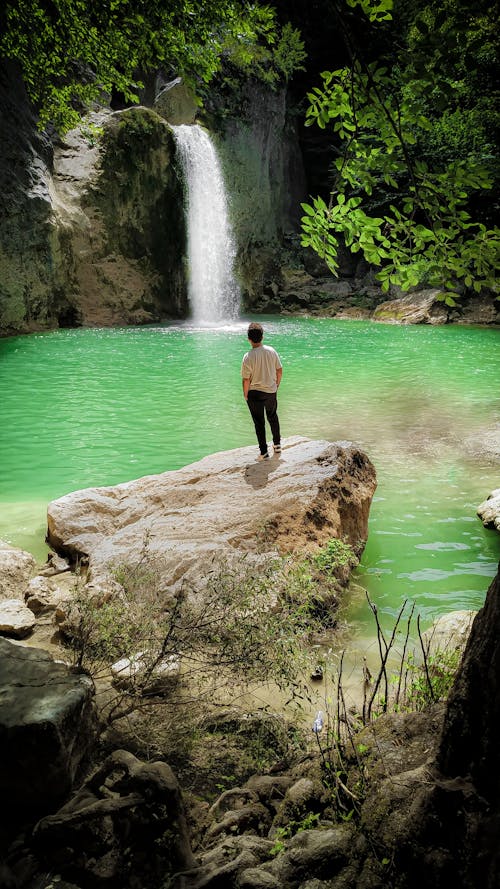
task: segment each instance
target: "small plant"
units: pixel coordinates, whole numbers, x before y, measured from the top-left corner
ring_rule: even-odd
[[[460,662],[462,652],[458,648],[451,650],[439,650],[435,653],[427,655],[426,662],[418,665],[413,657],[409,657],[405,666],[408,671],[410,679],[406,690],[405,709],[419,711],[424,710],[436,701],[445,700],[448,696],[455,678]]]
[[[281,853],[285,848],[285,840],[303,831],[317,828],[320,815],[316,813],[309,812],[301,821],[290,821],[286,826],[277,828],[273,847],[269,851],[270,856],[275,856]]]
[[[104,132],[104,128],[89,121],[84,121],[80,127],[80,131],[83,137],[91,148],[95,147],[98,143]]]
[[[327,543],[319,552],[312,557],[312,563],[319,571],[329,576],[334,576],[339,569],[344,567],[353,568],[359,563],[351,545],[345,541],[335,538],[331,538]]]

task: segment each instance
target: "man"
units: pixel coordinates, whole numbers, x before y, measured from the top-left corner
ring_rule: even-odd
[[[252,348],[244,355],[241,370],[244,397],[247,402],[254,424],[260,451],[259,461],[269,460],[268,448],[266,439],[265,418],[266,413],[272,434],[274,455],[278,456],[281,452],[280,426],[277,411],[277,391],[282,378],[282,364],[276,351],[271,347],[262,344],[263,334],[263,328],[258,322],[252,322],[249,326],[247,335]]]

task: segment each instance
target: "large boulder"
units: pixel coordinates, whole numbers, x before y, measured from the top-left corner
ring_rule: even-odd
[[[409,293],[399,298],[384,302],[377,306],[373,314],[373,320],[405,324],[445,324],[448,320],[449,310],[443,301],[437,300],[442,293],[437,288]]]
[[[92,683],[87,677],[73,674],[63,664],[55,662],[48,653],[40,649],[30,648],[0,638],[0,798],[7,802],[10,822],[28,821],[36,815],[54,810],[65,798],[72,787],[80,767],[91,750],[95,736],[95,719],[93,701]]]
[[[65,272],[67,301],[65,324],[105,325],[142,323],[185,313],[187,297],[183,264],[185,237],[183,186],[174,162],[176,149],[171,129],[161,117],[153,111],[141,106],[113,113],[105,110],[89,114],[82,126],[68,133],[54,151],[53,196],[56,232],[59,246],[53,262]]]
[[[477,510],[478,515],[486,527],[490,527],[500,531],[500,487],[491,492],[487,499],[480,504]]]
[[[108,582],[113,566],[138,563],[144,555],[145,540],[151,556],[158,556],[164,582],[171,585],[192,573],[196,579],[215,556],[240,560],[244,556],[263,558],[263,553],[312,550],[334,537],[345,539],[359,557],[366,542],[370,503],[376,486],[375,470],[368,458],[357,446],[348,442],[333,443],[296,437],[284,440],[282,456],[267,463],[255,462],[256,448],[242,448],[209,456],[182,469],[142,478],[113,487],[95,488],[74,492],[52,502],[48,508],[48,538],[55,549],[75,557],[88,556],[91,580]]]

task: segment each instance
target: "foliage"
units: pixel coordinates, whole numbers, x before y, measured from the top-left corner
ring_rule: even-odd
[[[439,650],[434,654],[427,654],[426,659],[426,665],[417,663],[413,655],[409,655],[407,660],[403,667],[410,677],[406,680],[406,691],[404,703],[404,709],[412,711],[423,711],[436,701],[446,700],[453,684],[460,662],[462,654],[459,648],[449,650]]]
[[[71,604],[66,631],[76,667],[87,671],[95,680],[108,676],[111,664],[125,657],[131,658],[134,670],[125,687],[103,705],[103,717],[111,722],[134,709],[144,697],[155,693],[164,665],[179,663],[181,676],[162,692],[178,708],[187,707],[194,696],[203,715],[231,690],[231,698],[235,700],[242,688],[254,683],[274,683],[296,701],[303,695],[303,677],[308,671],[309,659],[305,645],[311,618],[310,605],[303,594],[299,603],[281,594],[287,587],[287,575],[281,563],[258,567],[243,563],[235,567],[221,561],[215,562],[203,588],[186,590],[174,598],[164,587],[162,562],[150,554],[147,542],[137,565],[118,565],[114,574],[121,588],[114,597],[91,596],[82,588]]]
[[[98,4],[90,4],[82,0],[8,0],[0,14],[0,56],[19,62],[30,99],[39,112],[40,127],[50,122],[62,133],[78,123],[81,111],[106,94],[118,91],[128,103],[137,102],[143,75],[162,66],[192,83],[208,83],[219,69],[223,57],[234,58],[236,62],[251,67],[255,62],[257,74],[287,78],[304,57],[298,32],[286,25],[280,32],[276,25],[274,9],[266,5],[256,5],[246,0],[207,0],[202,4],[193,4],[192,0],[137,2],[130,0],[106,0]]]
[[[312,560],[313,565],[321,572],[329,576],[335,575],[336,571],[341,567],[348,567],[352,569],[358,564],[358,560],[353,551],[352,546],[347,542],[337,538],[333,538],[326,542],[326,545],[313,555]]]
[[[372,724],[384,713],[424,711],[438,701],[445,701],[449,694],[461,661],[465,641],[452,647],[440,648],[435,644],[431,634],[424,636],[421,631],[419,615],[416,621],[417,649],[411,650],[411,638],[414,633],[415,605],[404,601],[388,639],[380,624],[376,605],[367,598],[375,619],[379,654],[379,662],[376,676],[372,674],[364,661],[364,699],[362,713],[347,707],[344,691],[343,669],[344,651],[339,654],[336,664],[331,671],[325,669],[325,716],[321,712],[321,720],[315,720],[313,729],[319,754],[323,784],[330,794],[330,804],[333,816],[338,820],[347,821],[360,816],[370,776],[372,745],[364,742],[371,736],[359,734],[363,728]],[[327,685],[333,681],[333,688]]]
[[[416,15],[398,54],[392,45],[388,61],[368,62],[358,53],[354,53],[351,66],[322,74],[322,84],[310,92],[306,123],[331,128],[339,146],[329,203],[320,196],[304,206],[302,243],[313,248],[327,262],[334,275],[338,271],[337,250],[342,240],[353,253],[362,252],[368,262],[381,268],[377,275],[386,291],[392,283],[405,289],[424,284],[453,291],[461,284],[468,288],[496,287],[495,275],[500,243],[499,231],[472,217],[471,208],[478,192],[490,190],[493,183],[490,147],[485,137],[465,147],[465,139],[477,117],[472,109],[466,109],[463,133],[458,126],[462,111],[459,98],[467,91],[450,55],[444,71],[435,33],[426,21],[428,8]],[[460,21],[456,21],[453,29],[441,16],[441,44],[458,40]],[[441,298],[454,305],[454,298],[445,292]]]
[[[237,40],[228,43],[224,53],[226,65],[234,70],[237,76],[254,77],[273,87],[279,82],[288,81],[296,70],[305,70],[302,64],[306,56],[300,32],[289,23],[285,23],[281,29],[275,28],[263,31],[258,42],[254,41],[243,41],[239,35]],[[231,75],[227,71],[224,78],[227,83],[230,79]]]
[[[289,821],[286,826],[278,827],[274,838],[275,841],[273,846],[269,851],[269,855],[274,856],[280,854],[285,848],[284,840],[288,839],[293,836],[304,831],[316,828],[320,817],[318,813],[309,812],[301,821]]]

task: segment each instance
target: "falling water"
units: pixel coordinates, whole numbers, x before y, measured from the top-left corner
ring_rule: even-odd
[[[204,324],[233,320],[239,315],[239,290],[233,275],[233,267],[236,249],[228,217],[226,194],[220,166],[215,149],[207,133],[199,125],[172,126],[187,184],[186,207],[188,229],[189,297],[194,322]]]

